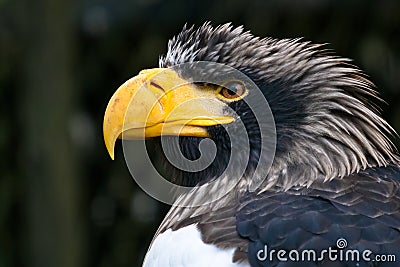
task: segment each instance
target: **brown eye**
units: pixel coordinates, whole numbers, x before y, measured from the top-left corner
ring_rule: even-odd
[[[224,98],[232,100],[240,97],[246,92],[246,90],[243,84],[239,82],[231,82],[223,87],[220,92],[220,93]]]

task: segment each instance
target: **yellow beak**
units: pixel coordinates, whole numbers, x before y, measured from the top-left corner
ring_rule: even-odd
[[[188,81],[179,77],[178,73],[169,68],[157,68],[142,71],[119,87],[110,100],[106,109],[103,125],[103,131],[105,143],[110,156],[114,160],[114,148],[117,138],[130,139],[141,139],[165,135],[204,137],[208,137],[208,133],[205,127],[230,123],[235,119],[231,116],[224,115],[225,104],[217,98],[217,91],[211,87],[199,87]]]

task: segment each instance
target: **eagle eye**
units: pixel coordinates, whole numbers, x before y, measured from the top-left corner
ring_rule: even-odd
[[[222,85],[218,91],[218,92],[221,98],[225,100],[237,100],[243,98],[247,91],[247,89],[244,85],[244,84],[238,81],[233,81],[228,83],[223,86]]]

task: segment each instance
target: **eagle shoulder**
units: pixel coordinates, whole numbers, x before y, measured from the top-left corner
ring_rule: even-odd
[[[209,266],[232,267],[249,267],[249,265],[245,263],[235,263],[232,261],[235,250],[235,248],[220,248],[212,244],[207,244],[203,242],[201,233],[196,224],[192,224],[175,230],[169,229],[156,236],[144,260],[143,267],[156,267],[160,266],[167,267],[200,267]]]

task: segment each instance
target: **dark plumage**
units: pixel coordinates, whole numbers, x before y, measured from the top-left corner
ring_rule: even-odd
[[[337,239],[343,236],[349,242],[348,248],[369,248],[375,253],[397,253],[400,246],[400,173],[397,154],[389,138],[395,131],[380,117],[378,107],[370,100],[377,99],[373,85],[360,70],[351,64],[350,60],[336,56],[316,45],[296,39],[277,40],[269,38],[261,39],[228,24],[213,29],[208,23],[197,29],[185,27],[182,32],[169,42],[167,54],[160,58],[160,67],[173,67],[178,64],[199,61],[210,61],[226,64],[241,71],[253,80],[262,91],[269,104],[275,119],[277,139],[276,155],[265,183],[258,189],[264,193],[235,192],[216,203],[192,209],[173,208],[158,232],[170,228],[174,229],[197,222],[204,241],[222,247],[237,247],[234,261],[250,261],[251,266],[264,266],[255,256],[257,251],[267,244],[276,250],[287,249],[314,248],[318,250],[334,246]],[[226,164],[230,147],[225,145],[226,137],[220,127],[208,129],[220,150],[213,165],[193,180],[197,183],[217,175]],[[248,129],[252,153],[250,164],[256,164],[259,160],[258,141],[259,130],[256,124],[250,124],[253,119],[244,104],[239,102],[230,106],[238,112]],[[180,137],[183,151],[197,151],[198,138]],[[173,176],[183,178],[177,182],[186,182],[185,175],[174,169]],[[354,262],[350,263],[336,262],[328,266],[356,266]],[[304,266],[327,266],[327,262],[316,262]],[[184,196],[181,201],[191,201],[196,197],[194,192],[191,196]],[[270,266],[290,266],[283,262],[275,261]],[[379,264],[360,262],[360,266],[381,266]],[[383,266],[396,266],[396,263],[387,263]],[[170,168],[166,162],[164,168]]]
[[[242,72],[253,80],[263,92],[273,112],[277,134],[277,152],[270,180],[271,183],[279,182],[285,189],[297,184],[305,185],[310,183],[320,175],[324,175],[327,180],[348,175],[366,168],[376,166],[385,166],[390,163],[398,161],[394,148],[388,137],[393,133],[393,129],[380,117],[376,106],[370,100],[377,97],[372,84],[355,66],[350,64],[350,60],[336,56],[326,50],[321,50],[321,45],[316,45],[296,39],[277,40],[269,38],[261,39],[243,31],[241,27],[235,28],[227,24],[214,28],[206,24],[198,29],[185,27],[181,33],[169,42],[167,54],[160,58],[160,67],[171,67],[178,64],[196,61],[208,61],[226,64]],[[240,103],[233,103],[233,107],[239,114],[249,110]],[[216,137],[221,132],[210,130]],[[243,118],[249,122],[253,118]],[[277,173],[284,171],[284,175]]]

